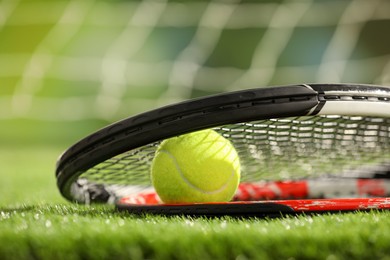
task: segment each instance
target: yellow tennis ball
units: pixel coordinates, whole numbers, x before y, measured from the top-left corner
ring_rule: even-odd
[[[240,164],[238,155],[231,142],[212,130],[201,130],[203,131],[194,132],[165,140],[159,145],[152,163],[151,172],[151,177],[154,188],[162,201],[166,203],[191,203],[214,202],[223,202],[230,201],[236,192],[240,178]]]

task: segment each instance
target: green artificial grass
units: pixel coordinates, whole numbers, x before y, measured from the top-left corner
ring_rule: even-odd
[[[55,185],[54,170],[55,161],[62,149],[55,147],[8,148],[2,147],[0,151],[1,176],[0,181],[0,259],[159,259],[390,259],[390,212],[381,212],[375,211],[368,213],[361,212],[355,213],[312,216],[285,217],[273,219],[202,218],[149,216],[135,216],[118,212],[111,206],[98,205],[88,206],[71,204],[60,197]]]
[[[389,259],[390,247],[390,233],[388,229],[390,222],[390,213],[360,213],[340,215],[306,216],[272,219],[245,219],[223,218],[215,219],[176,217],[171,218],[146,216],[138,217],[118,213],[107,207],[89,207],[69,205],[41,205],[39,206],[23,206],[16,209],[1,209],[0,224],[0,257],[11,259],[29,258],[38,259],[128,258],[135,259],[234,259],[292,259],[297,258],[316,259],[375,259]]]

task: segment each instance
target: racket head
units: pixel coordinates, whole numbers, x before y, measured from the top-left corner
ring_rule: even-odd
[[[304,84],[288,86],[254,89],[228,93],[191,100],[161,108],[128,118],[106,127],[83,139],[68,149],[58,160],[56,170],[57,184],[62,195],[69,200],[81,203],[104,202],[114,202],[123,197],[150,189],[149,169],[151,160],[160,141],[177,135],[208,128],[213,128],[232,141],[237,149],[245,148],[246,152],[240,155],[244,164],[244,169],[254,172],[259,158],[259,150],[253,150],[253,145],[242,136],[248,136],[257,142],[266,133],[266,138],[259,141],[268,146],[269,155],[266,159],[275,157],[275,162],[280,160],[279,165],[272,165],[267,169],[279,169],[279,175],[273,177],[273,173],[259,176],[265,179],[276,180],[282,177],[283,167],[298,157],[287,155],[289,161],[281,160],[280,153],[272,143],[287,143],[293,141],[305,141],[307,146],[306,134],[311,131],[317,131],[313,136],[320,135],[320,148],[325,148],[329,140],[335,140],[332,147],[340,145],[348,151],[349,155],[358,155],[364,159],[364,154],[371,155],[368,159],[372,160],[377,154],[381,154],[378,161],[379,175],[389,171],[388,160],[390,156],[390,88],[381,86],[350,84]],[[354,167],[336,169],[336,175],[360,176],[363,171],[359,167],[372,167],[359,162],[350,164]],[[315,157],[307,151],[298,162],[300,171],[310,166],[313,159],[322,160],[320,156]],[[329,164],[322,174],[329,174],[328,170],[335,165],[330,157],[324,164]],[[243,181],[255,181],[253,175],[243,172]],[[361,147],[352,147],[358,136]],[[328,130],[338,131],[340,126],[343,133],[327,133]],[[380,150],[375,152],[371,148],[380,143]],[[302,174],[299,178],[314,177],[309,174]],[[342,135],[341,139],[329,138],[329,135],[337,136]],[[342,155],[342,150],[337,150],[336,159]],[[298,146],[294,146],[294,153],[302,149]],[[368,146],[371,150],[364,151]]]

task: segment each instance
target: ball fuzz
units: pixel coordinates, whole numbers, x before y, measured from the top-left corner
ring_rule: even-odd
[[[166,203],[191,203],[214,202],[223,202],[230,201],[236,192],[240,178],[240,164],[238,155],[232,144],[226,139],[212,130],[204,130],[195,132],[168,139],[162,142],[158,148],[152,163],[151,174],[152,182],[155,189],[161,200]]]

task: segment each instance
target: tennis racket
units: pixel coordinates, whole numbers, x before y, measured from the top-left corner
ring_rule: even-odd
[[[149,213],[153,214],[230,215],[270,216],[284,214],[381,209],[390,209],[390,87],[353,84],[303,84],[278,87],[252,89],[199,98],[160,108],[131,117],[108,126],[79,141],[63,153],[57,162],[56,175],[59,190],[66,199],[80,203],[115,203],[118,209],[138,214]],[[231,141],[239,154],[242,168],[241,183],[233,202],[213,203],[169,205],[161,203],[151,184],[149,169],[156,149],[163,139],[207,128],[212,128]]]

